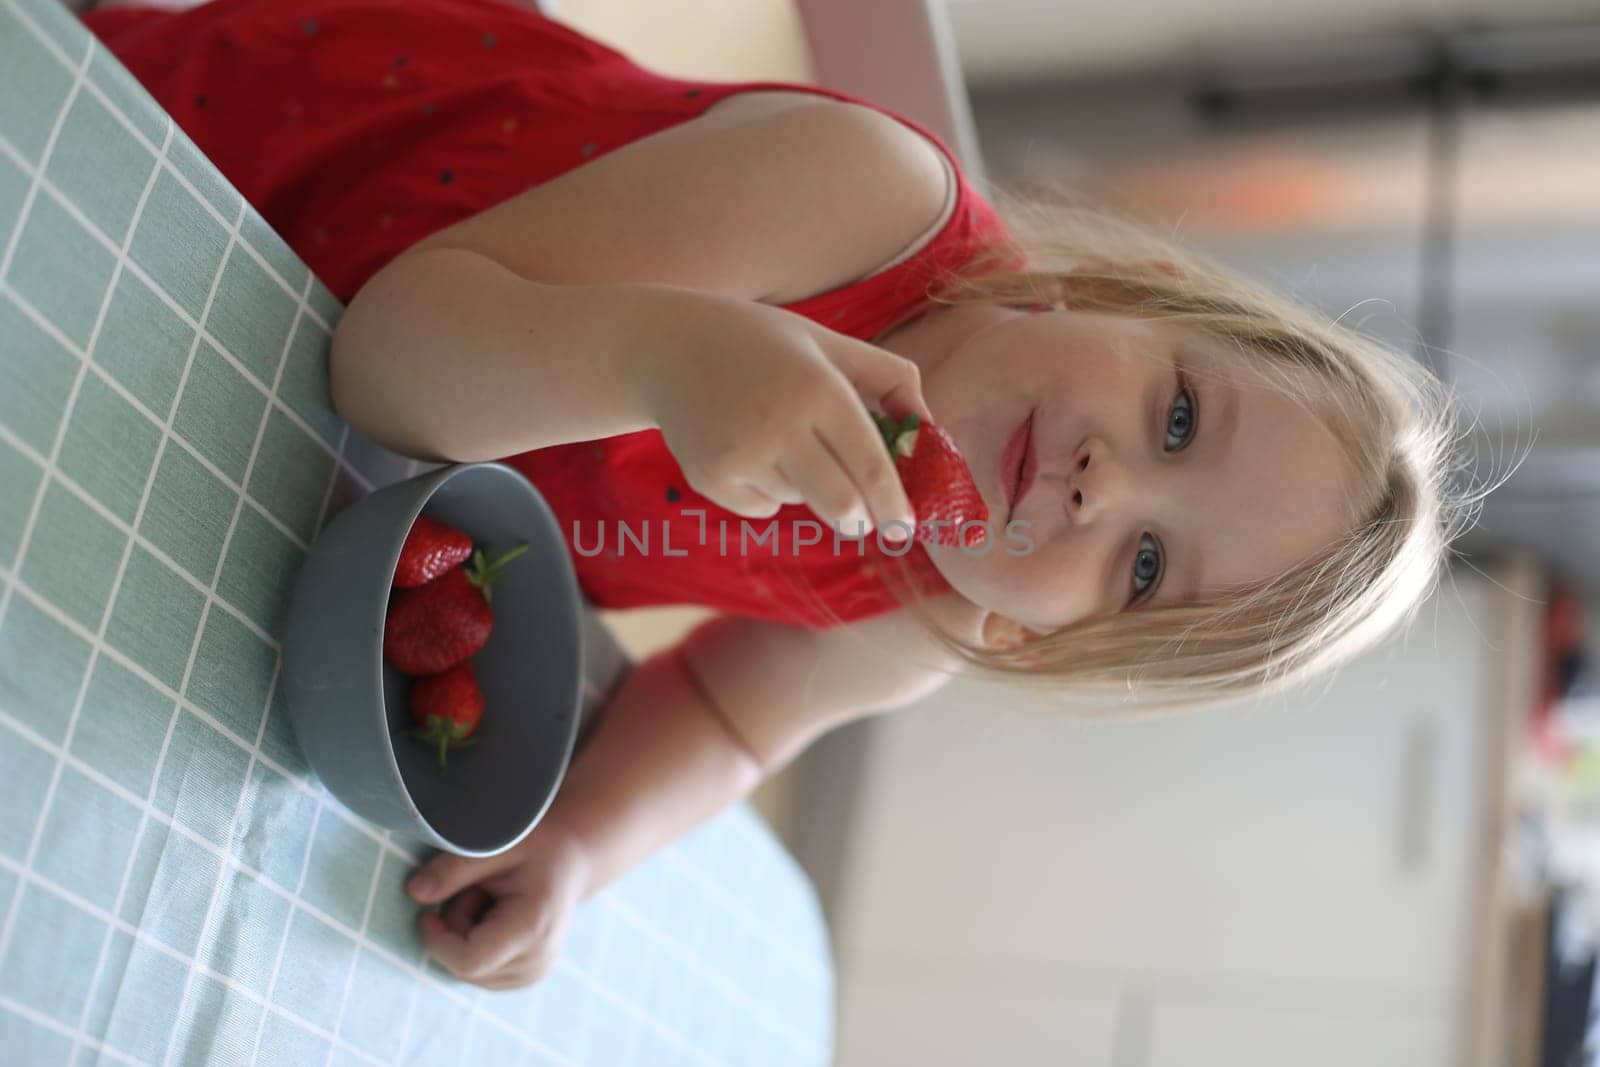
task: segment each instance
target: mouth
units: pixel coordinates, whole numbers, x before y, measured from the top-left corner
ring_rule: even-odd
[[[1032,425],[1034,412],[1030,411],[1027,418],[1008,440],[1001,457],[1001,482],[1005,486],[1008,509],[1007,522],[1025,496],[1034,479],[1036,463],[1032,441]]]

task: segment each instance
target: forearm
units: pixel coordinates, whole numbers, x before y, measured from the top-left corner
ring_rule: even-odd
[[[674,651],[664,651],[642,662],[624,679],[575,757],[550,809],[534,833],[564,833],[577,843],[589,872],[587,899],[662,847],[747,796],[763,778],[762,769],[700,695]]]
[[[398,451],[433,460],[477,461],[574,441],[591,440],[651,427],[640,380],[651,359],[671,358],[661,347],[727,313],[711,295],[664,285],[552,285],[533,283],[475,252],[440,247],[402,256],[369,280],[350,304],[335,330],[329,366],[333,404],[363,434]]]

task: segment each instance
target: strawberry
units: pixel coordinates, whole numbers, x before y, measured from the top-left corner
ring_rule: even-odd
[[[447,750],[466,744],[478,726],[484,706],[484,698],[475,676],[471,661],[467,660],[443,673],[416,679],[411,687],[410,706],[413,719],[419,728],[410,733],[431,746],[437,746],[440,768],[445,769]]]
[[[392,583],[397,588],[412,588],[421,586],[470,558],[473,548],[472,540],[462,532],[420,514],[408,534],[402,547]]]
[[[453,569],[422,587],[400,591],[390,608],[385,621],[384,656],[403,673],[417,677],[442,673],[474,655],[487,641],[491,631],[490,590],[506,564],[527,549],[526,544],[489,563],[480,549],[474,553],[470,566]]]
[[[949,432],[931,423],[919,428],[920,418],[913,413],[900,422],[875,413],[873,417],[895,460],[895,465],[917,518],[916,540],[940,545],[973,547],[984,542],[988,533],[984,525],[969,526],[963,535],[959,529],[965,522],[984,523],[989,514],[967,465]],[[929,523],[944,524],[936,528]]]

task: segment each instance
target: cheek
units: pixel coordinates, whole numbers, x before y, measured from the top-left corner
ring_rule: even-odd
[[[1019,605],[1019,612],[1037,620],[1049,620],[1056,626],[1082,618],[1096,609],[1100,598],[1099,577],[1082,551],[1059,544],[1053,546],[1040,544],[1029,555],[1007,560],[1011,565],[1005,582]]]
[[[1063,396],[1071,399],[1071,410],[1080,417],[1091,416],[1124,418],[1129,398],[1140,395],[1141,380],[1118,362],[1072,366],[1069,373],[1062,376],[1060,386]]]
[[[1137,337],[1096,337],[1085,339],[1072,349],[1072,358],[1062,364],[1062,386],[1074,393],[1102,402],[1113,398],[1137,395],[1154,374],[1161,374],[1163,363],[1146,343]]]

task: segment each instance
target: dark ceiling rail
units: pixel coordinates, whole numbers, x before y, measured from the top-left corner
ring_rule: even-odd
[[[1269,42],[1227,47],[1198,45],[1186,50],[1188,98],[1198,113],[1215,122],[1265,120],[1291,117],[1302,121],[1313,113],[1388,110],[1447,92],[1467,98],[1538,102],[1600,100],[1600,22],[1518,29],[1423,28],[1386,35]]]
[[[1416,357],[1444,380],[1451,376],[1447,352],[1451,341],[1461,118],[1463,109],[1477,102],[1548,104],[1600,100],[1600,24],[1494,30],[1436,29],[1381,37],[1330,39],[1243,48],[1207,55],[1193,61],[1190,102],[1201,117],[1217,128],[1290,120],[1301,123],[1321,117],[1373,117],[1373,111],[1413,110],[1421,103],[1429,117]]]

